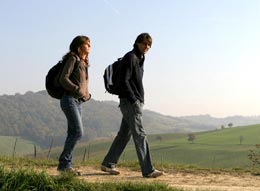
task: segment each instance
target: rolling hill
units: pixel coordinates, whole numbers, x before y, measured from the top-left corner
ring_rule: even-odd
[[[0,135],[5,136],[17,136],[39,145],[42,147],[48,147],[52,139],[54,146],[62,145],[66,135],[66,120],[59,106],[59,101],[52,98],[44,91],[37,92],[28,92],[24,94],[6,95],[0,96]],[[234,126],[245,125],[260,123],[260,116],[250,117],[237,116],[228,118],[214,118],[208,115],[191,116],[183,117],[176,117],[168,116],[149,110],[145,110],[143,116],[144,124],[147,134],[178,133],[182,133],[204,131],[219,129],[221,125],[227,126],[228,123],[232,122]],[[114,136],[117,132],[120,125],[121,114],[118,108],[118,103],[111,101],[99,101],[92,99],[92,100],[83,105],[83,122],[85,131],[85,135],[83,141],[93,140],[97,138]]]

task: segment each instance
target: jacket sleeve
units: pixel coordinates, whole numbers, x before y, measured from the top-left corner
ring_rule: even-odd
[[[133,74],[134,67],[136,64],[136,60],[133,55],[128,55],[124,58],[123,59],[123,64],[120,71],[121,75],[121,82],[120,87],[121,85],[122,92],[132,104],[136,102],[137,100],[137,99],[132,88],[131,89],[130,81],[132,77],[132,72]]]
[[[74,92],[72,91],[76,91],[80,88],[70,80],[70,76],[73,71],[75,65],[77,61],[75,57],[70,57],[65,63],[65,65],[61,74],[60,77],[59,81],[60,83],[66,90],[70,91]]]

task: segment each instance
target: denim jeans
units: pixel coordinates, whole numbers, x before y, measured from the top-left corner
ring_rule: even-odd
[[[59,162],[58,169],[61,170],[66,168],[70,168],[72,164],[72,154],[75,146],[78,141],[82,137],[83,133],[83,125],[81,115],[81,109],[82,101],[79,100],[72,97],[72,96],[65,95],[61,98],[60,103],[60,105],[67,119],[68,128],[67,129],[67,136],[64,147],[63,151],[60,156],[59,158]]]
[[[140,165],[141,167],[142,175],[145,176],[149,174],[154,171],[152,164],[151,159],[148,142],[144,130],[142,120],[142,110],[143,104],[138,101],[134,104],[132,104],[126,99],[120,99],[120,109],[123,116],[121,124],[120,129],[111,146],[109,150],[102,163],[102,165],[112,168],[117,164],[120,157],[122,153],[130,139],[132,135]]]

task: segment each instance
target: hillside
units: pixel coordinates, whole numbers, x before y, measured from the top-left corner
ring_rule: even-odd
[[[248,158],[249,150],[256,150],[255,145],[260,143],[260,137],[259,133],[260,125],[250,125],[241,127],[210,131],[211,132],[201,132],[195,133],[195,139],[193,144],[187,140],[187,134],[171,134],[149,135],[148,138],[150,144],[151,154],[154,162],[158,164],[165,163],[173,164],[192,165],[205,168],[223,168],[227,169],[238,168],[251,168],[251,163]],[[74,153],[75,159],[81,161],[86,148],[88,152],[88,159],[101,161],[107,152],[112,142],[112,138],[110,139],[98,140],[86,143],[87,142],[81,142],[77,147]],[[135,148],[133,142],[130,142],[122,156],[120,162],[125,161],[135,161],[137,160]],[[51,153],[51,158],[57,158],[61,152],[61,148],[54,148]],[[242,142],[240,139],[241,135],[243,138]]]
[[[6,95],[0,96],[0,118],[1,122],[0,127],[0,135],[7,136],[19,136],[37,143],[43,146],[48,146],[53,138],[54,142],[54,145],[59,145],[63,144],[66,133],[66,119],[59,106],[59,101],[48,96],[46,91],[35,92],[28,92],[23,95],[19,94],[13,95]],[[97,101],[93,99],[84,104],[82,109],[85,134],[83,140],[92,140],[98,137],[109,137],[115,135],[120,125],[121,119],[121,114],[118,108],[118,103],[109,101]],[[145,111],[144,114],[144,124],[149,134],[156,133],[161,133],[185,131],[191,130],[192,126],[188,125],[184,125],[178,126],[179,120],[176,118],[170,118],[153,112]]]
[[[46,91],[42,91],[38,92],[28,92],[24,94],[6,95],[0,96],[0,118],[1,122],[0,127],[0,135],[5,136],[18,136],[36,143],[42,146],[48,146],[53,138],[53,145],[62,145],[66,134],[66,120],[59,106],[59,101],[51,98],[47,95]],[[227,123],[232,122],[236,126],[247,124],[251,124],[260,123],[260,117],[239,117],[228,119],[213,118],[207,115],[184,117],[178,117],[166,116],[149,110],[145,110],[143,115],[144,125],[148,134],[169,133],[193,132],[202,131],[206,131],[216,129],[223,125],[227,126]],[[101,137],[110,137],[115,135],[120,125],[121,114],[118,108],[118,103],[111,101],[99,101],[92,99],[92,100],[83,105],[83,121],[85,128],[85,135],[82,141],[92,140]]]

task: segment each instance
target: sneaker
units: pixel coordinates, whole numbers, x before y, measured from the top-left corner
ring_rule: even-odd
[[[103,165],[101,167],[101,171],[106,172],[107,172],[112,175],[118,175],[121,173],[119,171],[114,168],[110,168]]]
[[[150,178],[156,178],[164,174],[162,173],[164,172],[159,171],[155,169],[153,172],[143,177]]]

